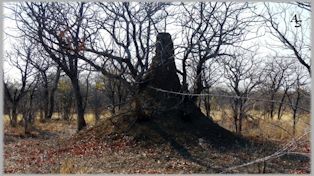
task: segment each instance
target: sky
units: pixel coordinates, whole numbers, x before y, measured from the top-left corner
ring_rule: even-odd
[[[245,48],[252,46],[259,46],[257,53],[256,59],[264,60],[271,57],[275,55],[274,49],[281,55],[291,55],[291,51],[282,49],[282,43],[277,39],[273,36],[266,32],[267,28],[257,25],[253,26],[251,32],[247,35],[247,39],[251,39],[240,44]],[[310,40],[310,28],[311,24],[310,13],[300,9],[301,8],[291,8],[285,13],[281,13],[276,16],[276,20],[280,21],[286,19],[287,23],[279,23],[280,28],[286,28],[293,32],[298,33],[306,38]],[[15,42],[15,38],[12,36],[17,36],[16,27],[15,21],[8,18],[4,18],[4,42],[4,54],[12,49],[12,44],[16,43]],[[5,80],[7,79],[12,81],[14,80],[18,81],[20,77],[16,69],[11,66],[4,59],[4,72]],[[181,41],[180,34],[176,31],[178,31],[178,27],[172,24],[167,27],[167,31],[171,34],[178,34],[174,41],[175,46]],[[295,14],[303,21],[301,23],[302,27],[297,29],[294,22],[288,22],[293,18]],[[280,8],[276,7],[279,5],[285,7],[292,6],[290,5],[284,5],[281,3],[271,3],[271,8],[279,10],[275,10],[280,12]],[[255,3],[257,7],[254,12],[259,14],[263,7],[263,3]],[[4,16],[10,16],[8,10],[4,8]],[[179,69],[181,68],[181,62],[176,59],[176,64]],[[250,13],[245,15],[251,15]],[[309,43],[311,41],[305,41]],[[275,47],[278,46],[278,49]]]

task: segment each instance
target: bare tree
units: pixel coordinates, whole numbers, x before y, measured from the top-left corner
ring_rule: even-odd
[[[85,22],[84,17],[87,7],[84,2],[80,3],[21,3],[16,10],[14,9],[19,26],[26,36],[31,37],[38,42],[49,56],[65,73],[71,80],[76,102],[77,118],[77,129],[79,130],[83,129],[86,125],[84,118],[84,114],[83,99],[78,78],[79,76],[79,53],[83,51],[84,42],[87,37],[83,35]]]
[[[229,83],[226,83],[236,97],[232,99],[232,107],[234,123],[235,129],[238,134],[241,134],[243,121],[246,117],[246,114],[249,109],[250,105],[248,99],[247,99],[256,87],[261,84],[261,75],[258,71],[258,62],[255,61],[252,56],[247,56],[243,55],[235,58],[227,59],[223,62],[225,70],[225,77]]]
[[[125,96],[124,87],[128,86],[127,90],[136,94],[147,78],[152,78],[150,72],[166,62],[152,57],[153,45],[157,45],[156,57],[171,59],[173,68],[177,63],[175,59],[181,59],[182,70],[174,70],[175,74],[171,74],[178,80],[176,74],[179,73],[182,77],[182,85],[175,84],[181,88],[174,91],[190,91],[196,94],[204,92],[210,92],[211,87],[220,79],[221,74],[216,74],[217,64],[222,63],[225,73],[229,82],[229,86],[237,97],[233,103],[234,109],[236,131],[240,133],[242,129],[242,121],[245,116],[248,103],[246,98],[260,82],[259,78],[256,73],[252,71],[256,64],[253,58],[249,59],[244,56],[237,56],[236,51],[243,48],[240,43],[245,41],[256,17],[255,14],[249,17],[245,14],[250,12],[251,7],[249,3],[218,2],[176,3],[147,3],[127,2],[89,3],[85,2],[75,3],[57,3],[27,2],[17,4],[16,8],[12,8],[19,28],[23,35],[34,40],[39,46],[42,57],[46,57],[56,65],[57,71],[56,78],[49,94],[49,80],[47,74],[50,63],[37,61],[31,62],[42,74],[44,85],[44,95],[52,95],[56,88],[60,72],[64,72],[69,78],[75,98],[78,130],[83,129],[86,125],[84,114],[86,110],[91,83],[88,78],[82,82],[82,72],[87,71],[100,73],[106,78],[107,94],[113,105],[120,104]],[[280,33],[281,29],[275,22],[269,7],[269,17],[265,17],[269,28],[274,36],[278,37],[297,57],[299,61],[309,69],[306,47],[306,40],[296,41],[297,46],[291,47],[295,42],[285,35]],[[269,82],[270,100],[273,101],[282,84],[285,68],[274,71],[275,65],[270,65],[269,72]],[[174,48],[170,33],[159,33],[163,30],[169,30],[168,25],[173,22],[171,18],[179,20],[180,29],[173,29],[182,40],[174,43],[179,43]],[[54,107],[47,108],[53,96],[45,96],[50,98],[45,103],[45,116],[51,117],[53,111],[47,112]],[[158,38],[156,43],[151,40],[157,36],[163,36],[166,42],[170,41],[168,46],[163,46]],[[208,117],[211,108],[209,97],[204,101]],[[99,101],[95,100],[95,115],[99,117]],[[270,115],[274,115],[275,104],[270,103]],[[165,50],[171,48],[170,56],[163,57]],[[179,11],[179,13],[171,12],[172,7]],[[164,79],[161,72],[157,79]],[[160,65],[154,67],[153,60]],[[89,93],[84,96],[84,90]],[[284,101],[287,90],[282,99]],[[82,86],[86,83],[86,87]]]
[[[292,76],[295,76],[295,80],[293,86],[292,85],[293,91],[287,94],[288,99],[290,106],[291,110],[292,108],[293,127],[293,135],[297,134],[296,133],[296,125],[298,121],[299,117],[298,116],[298,112],[300,111],[299,107],[301,102],[303,98],[302,91],[303,87],[306,85],[307,81],[308,75],[305,75],[300,68],[296,67],[294,70],[295,75]]]
[[[11,106],[10,113],[11,125],[12,127],[16,127],[17,123],[18,109],[19,103],[21,100],[26,94],[30,89],[35,80],[32,79],[33,73],[33,68],[30,63],[30,61],[33,56],[32,50],[33,46],[33,45],[26,40],[22,39],[24,40],[20,41],[20,45],[15,45],[13,52],[14,53],[9,53],[8,52],[7,57],[9,61],[14,68],[18,69],[19,73],[20,79],[18,83],[12,83],[7,80],[4,83],[4,90],[6,98],[10,102]],[[5,74],[4,76],[8,79],[9,75]]]
[[[202,92],[206,93],[210,93],[212,88],[215,84],[219,82],[219,81],[222,77],[221,69],[219,64],[214,60],[212,60],[206,63],[209,64],[209,65],[204,68],[202,72],[203,76],[203,90]],[[208,117],[210,117],[211,109],[211,101],[213,97],[207,96],[204,97],[204,98],[199,101],[202,102],[203,102],[207,118]],[[199,107],[201,107],[200,105]]]
[[[57,93],[58,106],[60,110],[62,118],[63,119],[67,121],[69,121],[70,120],[72,116],[73,100],[73,89],[72,89],[70,80],[65,78],[61,78],[58,84]]]
[[[96,123],[100,118],[100,117],[102,110],[103,107],[102,107],[104,100],[104,99],[101,95],[101,90],[103,89],[103,85],[101,81],[96,80],[94,85],[91,91],[92,92],[92,96],[89,100],[89,103],[91,107],[95,117]]]
[[[305,23],[301,24],[302,20],[297,18],[304,17],[303,21],[307,21],[310,20],[309,14],[310,15],[309,11],[300,11],[300,9],[298,14],[303,15],[298,17],[296,13],[294,16],[288,16],[289,12],[292,8],[294,9],[293,5],[287,4],[281,5],[277,4],[276,6],[268,4],[269,3],[264,3],[266,11],[264,15],[260,15],[265,21],[271,35],[275,37],[283,44],[286,49],[290,50],[299,63],[303,65],[307,70],[310,76],[311,73],[310,54],[310,47],[311,49],[310,40],[310,36],[308,36],[306,31],[310,31],[310,26]],[[276,11],[281,10],[281,14],[283,14],[283,17],[279,16],[279,13],[274,12],[273,8],[276,8]],[[297,25],[291,25],[294,21]],[[289,55],[285,57],[292,57]]]
[[[154,14],[161,10],[166,3],[132,3],[124,2],[122,3],[98,3],[96,8],[92,3],[20,3],[17,8],[11,8],[16,15],[19,29],[27,36],[33,38],[40,44],[49,56],[67,75],[71,80],[76,100],[78,119],[78,130],[82,129],[86,124],[84,118],[84,106],[78,78],[79,74],[78,68],[81,60],[86,62],[105,75],[114,78],[125,80],[126,77],[121,75],[127,74],[126,70],[130,71],[130,77],[127,79],[140,80],[148,67],[149,59],[149,53],[151,50],[151,31],[161,19],[153,19]],[[109,44],[105,39],[104,32],[113,39]],[[115,68],[113,73],[107,70],[108,66]],[[105,18],[93,18],[97,15]],[[100,12],[96,12],[100,9]],[[88,7],[93,6],[93,8]]]
[[[311,3],[309,2],[302,2],[298,1],[296,2],[291,2],[291,4],[298,6],[298,7],[306,10],[310,12],[311,12]]]
[[[273,118],[275,109],[275,99],[279,90],[282,86],[284,81],[284,78],[287,77],[287,72],[290,67],[292,63],[286,62],[286,60],[282,59],[280,60],[276,58],[274,58],[274,59],[267,63],[266,62],[266,67],[264,70],[265,75],[265,79],[263,83],[265,89],[265,95],[269,95],[269,98],[270,102],[268,108],[266,108],[269,114],[271,119]],[[283,94],[283,100],[284,98],[285,94],[284,96]]]
[[[155,35],[153,31],[158,29],[158,25],[162,20],[160,12],[168,3],[144,3],[113,2],[109,3],[98,3],[95,11],[93,12],[102,17],[94,20],[94,26],[100,26],[96,29],[95,36],[91,42],[86,42],[85,50],[96,57],[81,57],[81,59],[87,62],[103,73],[105,76],[117,79],[124,80],[126,79],[140,82],[148,68],[151,57],[150,56],[154,44],[150,39]],[[110,36],[111,40],[107,40],[108,36]],[[96,45],[93,43],[99,43]]]
[[[35,93],[37,90],[38,82],[40,76],[38,73],[35,77],[35,81],[34,82],[30,87],[23,99],[23,101],[20,106],[21,110],[22,117],[24,122],[24,133],[26,134],[30,134],[31,126],[33,123],[36,117],[36,115],[35,117],[36,111],[34,105],[34,97]]]
[[[188,88],[187,78],[189,70],[188,66],[193,67],[195,71],[192,82],[193,86],[193,93],[199,93],[204,89],[204,85],[202,71],[208,65],[205,63],[212,59],[218,58],[220,56],[231,56],[233,53],[228,52],[227,47],[235,47],[236,43],[242,41],[249,25],[253,18],[243,18],[240,14],[244,12],[250,8],[248,3],[244,3],[210,2],[211,3],[199,2],[201,3],[186,4],[182,4],[183,15],[180,24],[182,28],[183,47],[182,66],[182,80],[184,89]],[[196,64],[187,64],[192,62]]]
[[[42,120],[49,119],[51,119],[52,116],[54,111],[54,98],[61,72],[61,71],[60,67],[53,63],[53,62],[45,52],[41,50],[40,46],[36,46],[38,47],[33,49],[37,52],[36,57],[35,57],[30,60],[31,65],[40,73],[42,82],[42,95],[43,103],[39,106],[42,106],[43,111],[42,116]]]

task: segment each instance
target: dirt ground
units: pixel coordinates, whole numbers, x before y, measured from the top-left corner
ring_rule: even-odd
[[[82,139],[76,133],[76,127],[75,123],[70,123],[60,120],[52,120],[45,123],[35,123],[36,129],[28,136],[23,135],[23,128],[17,128],[13,129],[5,124],[4,141],[4,168],[5,173],[94,173],[139,173],[143,174],[158,173],[222,173],[310,173],[310,162],[309,157],[304,156],[304,153],[309,155],[310,151],[309,143],[306,137],[297,148],[289,152],[296,152],[281,157],[241,167],[227,170],[231,167],[241,165],[272,154],[284,146],[285,142],[264,142],[258,141],[259,145],[234,149],[218,148],[214,148],[200,139],[197,145],[189,143],[182,145],[178,148],[169,143],[159,144],[146,146],[144,141],[136,141],[130,137],[125,137],[116,139],[106,138],[99,139],[92,135],[86,136]]]

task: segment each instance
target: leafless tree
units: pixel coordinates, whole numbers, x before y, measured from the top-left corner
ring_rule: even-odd
[[[225,77],[227,80],[227,84],[228,86],[236,97],[231,99],[232,103],[232,107],[234,123],[235,128],[237,133],[241,135],[243,121],[246,117],[246,114],[249,109],[250,105],[248,99],[247,99],[255,88],[262,83],[261,75],[258,71],[258,62],[251,56],[241,55],[235,58],[227,59],[222,62],[224,66],[225,70]]]
[[[89,103],[92,110],[94,114],[96,122],[100,119],[100,117],[102,110],[103,107],[102,107],[104,100],[103,96],[102,98],[101,89],[103,88],[102,83],[101,81],[97,80],[96,79],[94,87],[93,85],[91,90],[92,94],[91,98],[89,99]]]
[[[63,71],[70,78],[75,96],[77,113],[77,129],[79,130],[83,129],[86,125],[84,118],[83,97],[80,89],[79,78],[79,55],[83,52],[84,42],[87,38],[84,34],[84,25],[86,25],[87,18],[85,15],[87,7],[85,2],[79,3],[44,3],[26,2],[18,5],[18,8],[14,9],[18,23],[18,27],[23,31],[25,36],[31,37],[42,46],[44,50],[49,56]]]
[[[40,73],[42,82],[42,96],[43,102],[44,103],[39,106],[43,106],[43,111],[41,119],[43,120],[47,119],[51,119],[52,116],[54,111],[54,99],[61,72],[61,71],[60,67],[53,63],[53,62],[45,52],[41,50],[41,48],[37,46],[37,48],[32,49],[37,53],[35,58],[34,56],[30,61],[31,65]]]
[[[295,11],[295,6],[288,4],[281,5],[277,4],[276,6],[268,4],[269,3],[264,3],[266,11],[264,15],[260,15],[265,21],[271,35],[275,37],[283,44],[285,48],[292,52],[292,53],[299,63],[303,65],[307,70],[310,76],[311,73],[310,54],[310,47],[311,49],[310,41],[310,37],[306,31],[310,31],[310,26],[305,23],[300,22],[305,21],[311,20],[309,16],[310,12],[308,11],[297,10],[298,13],[291,16],[289,12],[293,8]],[[292,57],[289,53],[287,57]],[[275,7],[277,12],[273,11]],[[291,23],[296,23],[295,25]]]
[[[304,72],[302,74],[302,69],[297,67],[294,70],[294,75],[293,75],[295,80],[292,86],[293,91],[287,94],[288,99],[290,106],[291,110],[292,108],[293,127],[293,135],[297,134],[296,133],[296,125],[298,121],[299,118],[298,113],[300,110],[299,105],[300,107],[300,102],[301,102],[303,98],[302,91],[303,88],[306,84],[308,80],[308,75],[305,75]]]
[[[57,93],[57,100],[58,104],[57,105],[59,109],[59,113],[60,113],[63,120],[69,121],[72,117],[72,111],[74,102],[73,101],[73,89],[72,89],[70,80],[65,77],[61,77],[61,78],[58,84]]]
[[[215,84],[219,83],[219,82],[223,75],[222,76],[220,65],[214,60],[210,60],[210,61],[206,63],[210,65],[208,65],[204,68],[202,72],[203,82],[203,89],[202,93],[210,93],[212,88],[213,86],[214,88]],[[205,113],[206,111],[206,116],[210,117],[211,109],[211,103],[212,97],[208,96],[206,96],[199,100],[199,101],[204,103]],[[202,105],[198,106],[201,107],[201,106]]]
[[[154,18],[155,15],[160,16],[158,13],[168,3],[143,3],[115,2],[109,3],[97,3],[92,13],[99,17],[92,20],[91,25],[96,26],[95,31],[89,32],[94,34],[91,40],[86,41],[84,49],[91,57],[79,57],[83,60],[88,63],[104,75],[111,78],[127,81],[124,79],[139,81],[143,78],[144,73],[146,73],[150,59],[150,53],[154,44],[150,41],[153,36],[153,31],[158,28],[155,26],[163,20],[160,18]]]
[[[33,45],[31,44],[26,40],[22,39],[20,42],[20,45],[15,45],[13,50],[12,53],[8,53],[6,58],[8,58],[8,60],[14,68],[18,69],[20,78],[21,79],[17,82],[9,82],[8,78],[9,76],[7,72],[4,76],[7,79],[4,83],[4,90],[6,98],[10,103],[11,104],[10,113],[11,125],[12,127],[16,127],[17,123],[18,109],[19,104],[22,98],[25,96],[32,86],[34,82],[33,76],[34,72],[33,73],[34,70],[30,63],[31,58],[34,56],[32,52]]]
[[[178,18],[178,29],[173,29],[181,41],[176,40],[176,52],[171,51],[171,57],[181,60],[182,70],[176,70],[182,77],[182,91],[199,94],[203,92],[208,93],[214,84],[221,79],[219,69],[224,71],[229,87],[238,98],[232,101],[236,131],[241,134],[242,126],[242,121],[245,116],[249,104],[246,98],[260,83],[260,75],[257,71],[255,57],[249,58],[245,56],[236,54],[238,50],[243,49],[249,52],[250,48],[243,48],[240,43],[247,39],[247,35],[258,15],[246,16],[246,12],[250,12],[251,7],[250,3],[218,2],[176,3],[108,2],[91,3],[87,2],[56,3],[42,2],[26,2],[24,3],[16,3],[11,9],[14,13],[19,28],[23,35],[34,40],[40,50],[40,58],[47,59],[47,63],[36,58],[31,63],[42,75],[44,86],[44,95],[49,95],[45,105],[45,116],[51,117],[53,112],[53,99],[53,92],[56,91],[60,72],[64,72],[70,80],[75,99],[78,124],[77,129],[81,131],[86,125],[84,115],[89,96],[97,96],[83,92],[93,90],[91,82],[88,78],[83,80],[82,76],[85,71],[101,73],[105,80],[106,92],[113,105],[120,104],[125,97],[125,85],[130,92],[139,87],[140,83],[145,82],[145,76],[149,75],[149,65],[152,61],[153,46],[161,44],[152,41],[159,32],[169,30],[168,25]],[[308,51],[307,39],[299,36],[298,32],[289,30],[282,32],[282,28],[278,26],[270,7],[266,5],[266,13],[263,17],[269,27],[271,34],[279,39],[308,70],[310,69]],[[281,65],[281,60],[276,59],[265,72],[269,83],[270,101],[274,100],[276,95],[284,85],[283,81],[285,76],[286,65]],[[51,64],[55,65],[57,72],[50,90],[48,75]],[[208,96],[204,101],[208,117],[210,114],[210,100]],[[95,116],[99,117],[99,100],[94,99]],[[284,92],[278,113],[280,117],[281,106],[284,102],[289,89],[288,87]],[[274,115],[275,104],[270,103],[270,115]],[[277,69],[276,64],[283,67]],[[175,59],[172,63],[178,64]],[[173,8],[179,12],[173,12]]]
[[[298,7],[306,10],[310,12],[311,12],[311,2],[302,2],[299,1],[295,2],[291,2],[291,4],[298,6]]]
[[[265,91],[265,95],[269,95],[269,99],[270,101],[268,108],[266,108],[269,114],[271,119],[273,118],[275,109],[275,102],[274,102],[278,92],[283,86],[285,77],[288,77],[287,72],[290,67],[292,63],[288,62],[284,59],[280,59],[274,58],[272,60],[267,63],[265,69],[264,68],[265,79],[263,83],[264,89],[266,89]],[[285,95],[285,94],[287,90],[285,90],[282,98],[284,99]]]
[[[167,3],[130,3],[126,2],[120,3],[97,3],[97,6],[91,3],[43,3],[21,3],[17,5],[18,8],[11,9],[15,14],[19,29],[23,32],[25,36],[32,38],[41,45],[44,50],[49,56],[66,74],[71,80],[76,100],[78,119],[78,131],[86,126],[84,116],[83,99],[79,84],[79,69],[80,60],[86,62],[105,75],[109,77],[122,79],[122,74],[127,74],[126,70],[129,70],[130,76],[133,80],[140,80],[148,67],[149,59],[149,54],[151,50],[151,32],[162,19],[152,18],[156,13],[164,7]],[[110,73],[107,69],[108,65],[115,68],[114,73]],[[108,35],[114,40],[107,42]]]
[[[282,90],[280,94],[281,94],[280,103],[278,103],[278,106],[277,119],[280,120],[284,113],[287,109],[289,107],[285,106],[287,105],[287,101],[286,101],[288,94],[291,90],[294,83],[295,79],[290,76],[285,76],[282,81]],[[287,75],[294,75],[292,69],[288,69],[290,70],[287,70]]]
[[[204,86],[202,71],[209,64],[205,64],[211,59],[216,59],[220,56],[231,56],[233,53],[228,52],[228,47],[235,47],[236,43],[243,40],[250,23],[255,18],[245,18],[239,15],[250,8],[248,3],[211,2],[207,3],[203,2],[198,3],[186,4],[182,3],[182,8],[183,14],[180,21],[180,25],[182,28],[182,40],[183,55],[181,59],[182,61],[182,82],[184,89],[188,88],[187,78],[189,70],[189,66],[194,68],[195,71],[192,83],[193,87],[193,93],[199,93],[203,90]],[[190,64],[191,62],[195,62],[195,64]]]
[[[20,106],[21,110],[20,113],[22,114],[22,118],[24,123],[24,132],[25,134],[29,134],[31,129],[31,125],[32,125],[35,119],[36,110],[34,106],[34,96],[36,91],[37,91],[39,80],[40,74],[36,74],[35,77],[34,83],[32,84],[24,97]]]

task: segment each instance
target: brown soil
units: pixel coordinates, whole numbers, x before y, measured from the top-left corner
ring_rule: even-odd
[[[67,122],[53,120],[43,124],[36,124],[38,130],[33,132],[33,137],[29,136],[22,137],[21,131],[5,126],[4,145],[4,167],[5,173],[104,173],[201,173],[220,173],[229,167],[245,163],[270,154],[276,151],[282,144],[263,141],[256,141],[256,139],[251,139],[256,145],[239,146],[231,148],[219,147],[212,145],[202,138],[195,141],[197,137],[185,136],[181,138],[176,135],[163,137],[164,132],[158,132],[147,135],[153,138],[152,134],[155,134],[158,140],[148,140],[150,143],[144,140],[145,137],[138,137],[115,135],[99,136],[95,136],[95,129],[101,130],[98,128],[91,128],[79,133],[75,133],[75,123],[68,124]],[[309,159],[298,156],[283,156],[283,157],[267,161],[265,169],[265,173],[310,173],[309,167],[310,165]],[[259,163],[226,172],[229,173],[259,173],[263,172],[264,163]],[[295,151],[304,152],[309,152],[309,143],[305,141],[304,145],[299,146]],[[128,134],[138,134],[130,130]],[[186,138],[191,139],[189,143]]]

